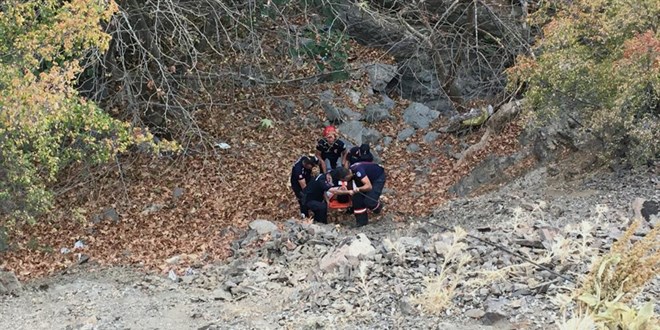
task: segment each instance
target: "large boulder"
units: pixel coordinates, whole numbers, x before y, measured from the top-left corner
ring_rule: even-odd
[[[375,63],[364,66],[369,77],[371,85],[373,91],[382,93],[386,92],[387,87],[390,83],[397,75],[397,67],[393,65],[386,64],[380,63]]]
[[[367,257],[376,253],[376,250],[369,239],[364,233],[359,233],[356,238],[337,247],[322,258],[319,265],[320,269],[324,271],[329,271],[348,263],[348,259],[351,258]]]
[[[374,123],[382,121],[390,118],[389,107],[385,104],[379,103],[381,104],[371,104],[366,107],[364,116],[365,120],[370,123]]]
[[[342,114],[340,110],[336,108],[333,102],[334,98],[334,94],[331,90],[327,90],[320,94],[319,99],[322,109],[323,109],[328,121],[332,124],[339,124],[343,122]]]
[[[262,235],[269,234],[273,232],[278,230],[278,229],[277,225],[270,221],[261,219],[260,219],[252,221],[249,225],[249,228],[257,232],[257,234]]]
[[[440,112],[430,109],[422,103],[413,102],[404,112],[403,117],[404,121],[409,125],[416,129],[425,129],[429,127],[431,123],[439,117]]]
[[[350,121],[337,126],[342,135],[348,139],[350,143],[358,146],[364,143],[368,143],[374,145],[382,138],[382,134],[378,131],[371,128],[367,128],[363,126],[362,122],[358,121]]]

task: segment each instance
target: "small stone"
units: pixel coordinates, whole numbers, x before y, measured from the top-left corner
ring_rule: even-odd
[[[402,314],[412,316],[412,315],[416,315],[417,313],[416,309],[409,303],[408,299],[404,298],[399,301],[398,305],[400,310]]]
[[[174,256],[165,260],[166,263],[170,265],[178,264],[181,260],[181,255],[178,255]]]
[[[478,319],[485,315],[486,313],[485,311],[481,309],[475,308],[476,309],[471,309],[465,312],[465,315],[471,318]]]
[[[17,295],[21,290],[21,285],[19,281],[13,272],[0,271],[0,295],[7,295],[5,294]]]
[[[481,318],[481,320],[483,324],[488,326],[493,325],[501,321],[502,320],[506,319],[506,316],[503,315],[498,313],[492,312],[486,312]]]
[[[231,293],[223,289],[216,289],[211,294],[214,300],[219,300],[228,301],[232,300],[233,297]]]
[[[259,235],[263,235],[271,233],[279,228],[273,222],[266,220],[259,219],[253,221],[249,224],[249,228],[256,231]]]

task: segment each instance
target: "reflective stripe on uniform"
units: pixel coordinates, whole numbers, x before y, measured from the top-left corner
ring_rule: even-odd
[[[367,208],[363,208],[359,209],[355,209],[354,211],[354,214],[361,214],[366,212],[367,210]]]

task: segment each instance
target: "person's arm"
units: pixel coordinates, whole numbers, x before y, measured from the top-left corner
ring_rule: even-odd
[[[305,189],[306,187],[306,181],[303,177],[302,179],[299,179],[298,182],[301,188],[301,189]]]
[[[368,192],[372,190],[372,185],[368,177],[366,176],[364,176],[361,180],[361,181],[363,185],[359,187],[356,186],[352,191],[355,193],[364,193]]]
[[[323,194],[325,202],[327,203],[325,204],[330,204],[330,198],[328,193],[327,192]],[[331,190],[327,191],[330,192],[330,191]]]
[[[350,165],[348,161],[348,152],[345,148],[342,152],[342,156],[341,157],[343,166],[347,168],[349,168]]]
[[[347,190],[345,187],[341,186],[339,187],[333,187],[329,189],[330,192],[335,195],[346,195],[351,194],[351,191]]]
[[[316,156],[319,161],[320,170],[321,172],[319,173],[327,173],[326,170],[326,164],[325,160],[322,156],[322,154],[318,149],[316,152]]]

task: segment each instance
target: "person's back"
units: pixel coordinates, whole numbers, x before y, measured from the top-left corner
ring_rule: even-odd
[[[322,173],[317,175],[315,179],[310,182],[304,190],[303,193],[305,197],[305,201],[323,201],[325,192],[333,186],[327,181],[326,174]]]
[[[381,165],[371,162],[359,162],[350,166],[350,170],[339,169],[336,176],[345,180],[352,180],[354,184],[352,201],[353,205],[353,210],[356,220],[357,226],[365,226],[368,222],[368,216],[367,211],[370,210],[374,213],[380,213],[382,209],[382,205],[380,199],[386,180],[386,174],[384,169]]]
[[[328,174],[321,173],[312,181],[306,187],[303,192],[303,200],[305,207],[306,207],[313,212],[314,216],[313,218],[315,222],[323,223],[327,223],[327,205],[325,197],[326,192],[332,188],[332,184],[328,178]]]
[[[361,179],[366,176],[372,181],[373,181],[384,175],[385,172],[383,167],[381,165],[371,162],[358,162],[351,165],[350,168],[354,175],[354,181],[359,184]]]
[[[363,145],[353,147],[350,149],[348,154],[349,164],[352,165],[358,162],[373,162],[374,160],[373,154],[371,153],[369,144],[361,144]]]

